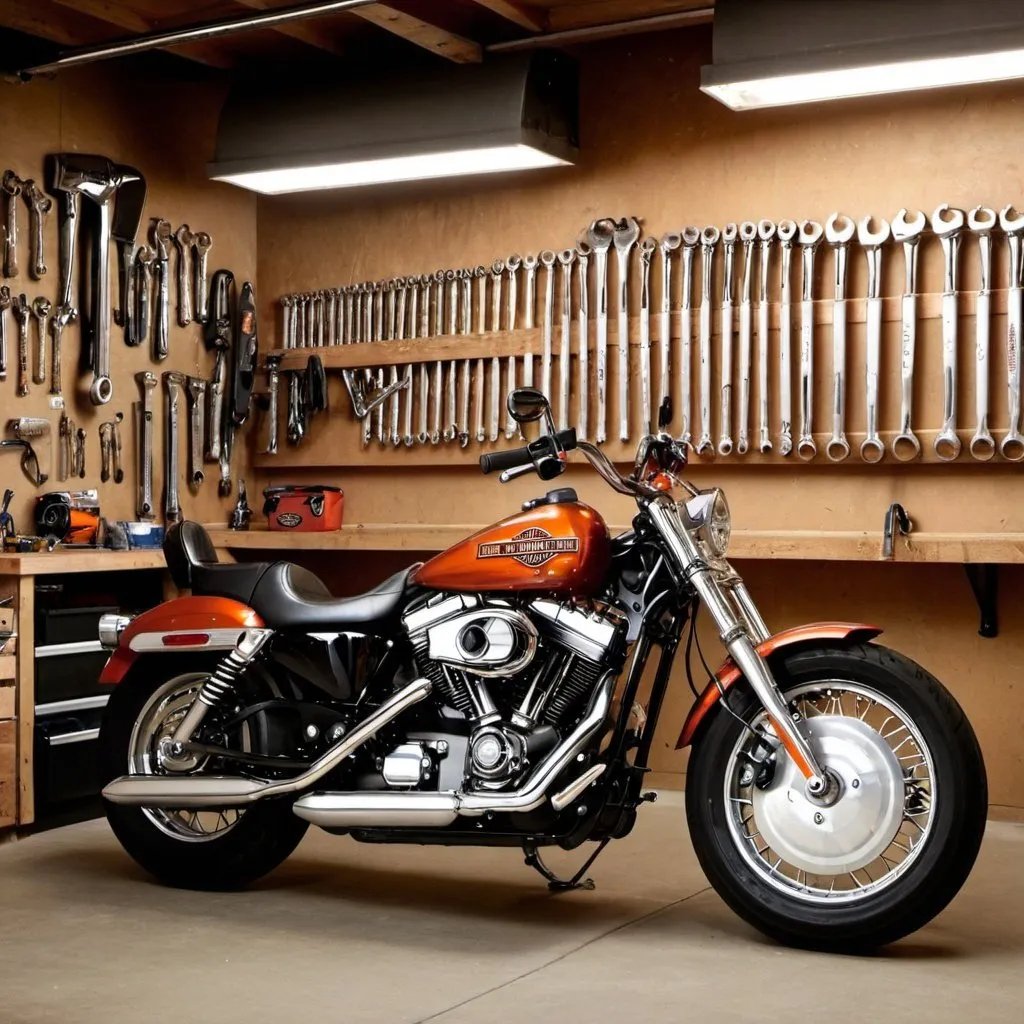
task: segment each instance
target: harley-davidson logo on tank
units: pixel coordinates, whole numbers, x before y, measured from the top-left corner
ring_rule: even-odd
[[[477,559],[510,557],[529,567],[540,567],[558,554],[578,552],[580,546],[579,537],[554,537],[541,528],[531,527],[517,534],[508,541],[480,543],[477,548]]]

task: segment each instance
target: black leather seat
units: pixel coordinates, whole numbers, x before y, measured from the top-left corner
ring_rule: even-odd
[[[163,547],[169,571],[179,589],[191,589],[194,595],[232,598],[252,607],[270,628],[282,629],[356,631],[383,627],[396,618],[403,605],[409,577],[417,566],[412,566],[396,574],[369,592],[351,598],[335,598],[321,580],[311,571],[289,562],[219,563],[216,552],[205,529],[199,523],[184,521],[167,531]]]

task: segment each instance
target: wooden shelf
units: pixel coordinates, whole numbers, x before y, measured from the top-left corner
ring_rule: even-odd
[[[84,572],[115,571],[151,569],[165,569],[165,562],[162,550],[113,551],[104,549],[76,550],[58,548],[51,552],[16,554],[8,553],[0,554],[0,575],[29,576]]]
[[[0,684],[14,679],[16,674],[16,656],[12,654],[0,655]]]
[[[221,550],[314,551],[374,550],[383,551],[439,551],[483,528],[479,525],[394,524],[352,524],[336,532],[291,534],[266,530],[234,531],[226,529],[209,530],[215,546]],[[882,561],[883,534],[879,531],[758,531],[734,530],[729,553],[729,559],[863,561]],[[955,534],[922,532],[895,538],[893,562],[981,563],[1024,563],[1024,533],[992,534]],[[626,526],[609,526],[613,535],[626,530]]]

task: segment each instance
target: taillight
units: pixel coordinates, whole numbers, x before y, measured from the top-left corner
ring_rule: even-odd
[[[209,633],[175,633],[162,635],[161,642],[165,647],[186,646],[202,646],[208,644],[211,638]]]

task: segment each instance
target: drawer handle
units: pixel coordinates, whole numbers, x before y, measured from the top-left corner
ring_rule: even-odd
[[[52,746],[58,746],[90,741],[98,739],[100,731],[98,727],[49,737],[48,743]]]

